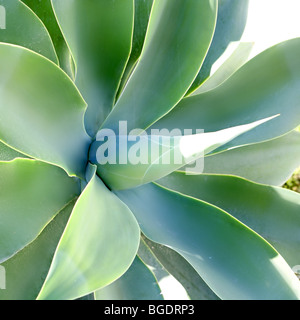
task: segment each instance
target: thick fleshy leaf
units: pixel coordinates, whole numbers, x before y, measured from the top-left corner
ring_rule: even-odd
[[[95,292],[95,296],[96,300],[162,300],[161,291],[158,284],[156,279],[153,274],[143,262],[137,257],[136,257],[133,263],[127,272],[120,278],[108,286],[102,289]]]
[[[35,239],[42,230],[65,205],[77,196],[80,191],[80,187],[76,178],[70,178],[62,169],[38,161],[26,159],[17,159],[10,162],[0,162],[0,221],[0,262],[5,261]]]
[[[147,248],[151,253],[168,272],[179,281],[186,291],[191,300],[220,300],[212,291],[202,279],[192,266],[180,255],[175,251],[165,246],[156,243],[150,240],[143,236],[142,240]]]
[[[51,0],[35,1],[37,0],[22,0],[25,4],[31,8],[35,13],[43,22],[47,29],[50,35],[56,51],[59,60],[59,64],[62,69],[72,78],[74,78],[74,63],[69,49],[66,43],[62,34],[53,10]]]
[[[17,150],[27,155],[62,167],[71,175],[83,175],[85,170],[90,139],[84,130],[83,119],[86,105],[70,78],[52,62],[24,48],[6,44],[0,44],[0,111],[1,115],[0,122],[0,140]]]
[[[112,131],[100,130],[96,138],[90,149],[90,161],[97,165],[97,171],[99,175],[111,189],[118,190],[127,189],[131,188],[154,181],[182,167],[183,164],[188,164],[195,161],[199,158],[203,160],[203,156],[242,134],[274,118],[272,117],[252,123],[222,130],[217,132],[205,133],[201,133],[193,135],[179,135],[183,133],[177,131],[178,136],[162,136],[163,131],[148,136],[145,132],[139,136],[134,135],[124,136],[114,136]],[[198,169],[202,172],[203,167],[200,162]],[[108,137],[107,141],[103,142]]]
[[[48,58],[56,63],[58,62],[54,47],[49,34],[46,28],[40,20],[28,7],[18,0],[0,0],[0,5],[5,8],[6,22],[6,29],[0,29],[0,42],[9,43],[22,46],[32,50]]]
[[[191,264],[210,287],[221,299],[300,299],[300,285],[298,279],[283,258],[262,238],[223,210],[207,203],[164,188],[154,184],[149,184],[135,189],[117,192],[118,196],[129,206],[139,222],[143,233],[153,241],[166,245],[174,249],[184,257]]]
[[[28,157],[11,148],[4,144],[0,141],[0,161],[10,161],[15,159],[16,158],[26,158]]]
[[[76,65],[76,84],[87,102],[88,106],[85,121],[87,132],[93,137],[97,132],[101,124],[112,109],[121,78],[124,70],[131,50],[131,46],[133,29],[134,9],[133,0],[117,0],[113,1],[101,0],[96,1],[92,0],[79,0],[75,1],[71,0],[52,0],[53,5],[65,38],[69,45],[74,57]]]
[[[300,70],[299,58],[300,50],[300,39],[296,38],[277,45],[260,54],[244,65],[232,76],[226,81],[215,89],[198,95],[185,98],[174,110],[161,120],[156,123],[152,128],[183,129],[202,129],[206,132],[214,131],[233,126],[242,122],[250,122],[280,113],[279,117],[233,140],[218,150],[225,150],[233,147],[260,142],[277,137],[286,133],[297,127],[300,122],[300,94],[299,88]]]
[[[209,91],[214,89],[225,81],[231,76],[243,65],[247,62],[254,45],[254,43],[248,42],[238,42],[229,46],[227,51],[231,53],[230,55],[220,66],[198,89],[194,91],[191,95],[195,95]]]
[[[297,132],[292,132],[280,137],[269,141],[233,149],[213,155],[205,157],[204,162],[204,168],[203,173],[216,174],[226,174],[238,176],[260,183],[280,186],[283,185],[292,174],[300,165],[300,134]],[[193,173],[193,169],[184,168],[185,172]]]
[[[125,70],[122,78],[118,92],[117,97],[118,98],[123,89],[127,82],[140,56],[144,43],[146,33],[148,25],[150,14],[154,0],[134,0],[134,27],[131,53]]]
[[[145,129],[175,106],[187,91],[198,72],[204,59],[211,41],[215,25],[217,6],[217,1],[179,0],[165,0],[163,1],[154,1],[144,45],[140,59],[122,94],[108,118],[103,125],[104,128],[116,129],[119,120],[127,120],[129,130],[137,128]]]
[[[256,184],[240,178],[231,176],[208,175],[188,176],[181,173],[174,173],[159,181],[160,184],[174,190],[210,203],[228,212],[251,228],[262,236],[273,245],[290,265],[292,267],[300,264],[300,254],[299,250],[300,242],[300,194],[282,188]]]
[[[135,258],[138,249],[140,233],[139,227],[133,215],[126,205],[119,200],[114,194],[109,191],[98,177],[94,175],[76,203],[65,231],[61,239],[53,260],[47,279],[39,295],[39,299],[59,300],[74,299],[85,295],[103,287],[113,282],[125,273]]]
[[[38,237],[31,243],[11,258],[2,264],[6,271],[6,290],[0,290],[0,300],[35,300],[39,293],[48,273],[54,253],[74,205],[74,200],[69,205],[62,210],[46,227]]]
[[[223,55],[230,44],[240,40],[243,34],[244,29],[246,25],[249,1],[250,0],[218,0],[218,10],[216,27],[212,42],[204,62],[193,84],[189,90],[190,93],[199,87],[204,82],[208,79],[211,74],[212,68],[215,62]]]

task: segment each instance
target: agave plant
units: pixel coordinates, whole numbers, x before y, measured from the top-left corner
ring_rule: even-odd
[[[294,39],[275,45],[247,62],[251,44],[240,44],[231,57],[210,77],[210,68],[219,51],[224,50],[228,29],[224,27],[232,18],[228,4],[242,5],[240,1],[221,1],[213,0],[57,0],[1,0],[0,5],[6,9],[6,28],[0,31],[0,262],[6,273],[6,290],[0,290],[0,299],[75,299],[87,296],[94,299],[163,299],[157,279],[149,268],[151,264],[174,276],[187,288],[192,286],[191,299],[300,299],[300,284],[295,272],[300,263],[300,194],[280,187],[300,163],[299,133],[293,130],[300,124],[300,39]],[[199,161],[204,165],[198,173],[190,165]],[[172,156],[178,152],[185,162],[175,161]],[[158,147],[155,156],[149,154],[154,145]],[[135,156],[135,161],[127,161],[130,154]]]

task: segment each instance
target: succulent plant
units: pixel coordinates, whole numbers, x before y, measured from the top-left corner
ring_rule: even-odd
[[[300,39],[296,38],[276,45],[247,61],[252,44],[242,43],[214,75],[209,76],[212,64],[228,44],[228,23],[233,20],[229,5],[242,6],[241,1],[198,0],[22,0],[0,0],[0,4],[6,11],[6,28],[0,31],[0,261],[6,273],[6,288],[0,291],[0,299],[44,299],[69,300],[83,297],[95,299],[162,299],[161,290],[151,265],[176,278],[186,287],[191,299],[300,299],[300,285],[295,270],[300,263],[300,194],[280,187],[299,164],[300,154],[299,133],[293,130],[300,124]]]

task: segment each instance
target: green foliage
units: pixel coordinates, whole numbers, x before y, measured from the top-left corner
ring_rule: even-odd
[[[300,283],[292,268],[300,263],[300,195],[298,189],[299,174],[295,175],[281,188],[300,163],[300,134],[294,130],[300,123],[299,81],[300,77],[300,38],[292,39],[276,45],[248,61],[252,43],[240,43],[234,52],[214,74],[210,76],[212,65],[232,41],[239,40],[245,24],[248,1],[224,0],[97,0],[51,0],[38,1],[0,0],[6,9],[10,27],[0,32],[0,262],[6,271],[7,290],[0,290],[0,299],[97,300],[164,299],[159,283],[164,276],[172,276],[180,282],[191,299],[211,300],[226,299],[300,299]],[[116,133],[114,162],[99,163],[98,150],[108,142],[99,140],[103,129]],[[122,163],[135,145],[135,155],[147,150],[146,163]],[[136,130],[139,147],[129,134],[118,133],[120,122],[126,123],[126,130]],[[172,159],[176,151],[185,158],[185,163],[161,162],[165,157]],[[204,160],[204,170],[200,173],[190,167],[192,161]],[[150,156],[149,142],[159,146],[157,155]],[[172,129],[194,129],[183,137]],[[158,134],[149,137],[150,130],[158,130]],[[165,144],[166,138],[170,138],[171,144]]]

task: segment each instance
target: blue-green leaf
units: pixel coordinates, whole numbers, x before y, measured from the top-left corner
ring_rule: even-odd
[[[205,82],[209,77],[211,75],[212,67],[217,60],[221,57],[232,42],[236,42],[240,40],[246,25],[249,2],[249,0],[218,0],[218,9],[216,26],[212,42],[204,62],[194,82],[188,92],[191,93]]]
[[[207,203],[164,188],[154,184],[149,184],[135,189],[117,192],[118,196],[128,205],[137,218],[144,234],[153,241],[169,246],[182,255],[196,270],[214,292],[222,299],[300,299],[300,285],[298,279],[283,258],[264,239],[223,210]]]
[[[215,151],[226,150],[233,147],[265,141],[282,135],[297,127],[300,122],[300,95],[299,91],[300,67],[299,61],[300,47],[300,39],[296,38],[277,45],[263,52],[242,66],[233,76],[213,90],[183,99],[168,115],[156,123],[152,128],[165,128],[171,130],[175,128],[184,129],[203,129],[206,133],[234,126],[242,122],[247,123],[276,114],[281,114],[275,120],[264,124],[245,134],[238,137]]]
[[[95,292],[95,296],[96,300],[162,300],[161,291],[158,284],[156,279],[153,274],[145,264],[144,264],[137,256],[128,271],[120,278],[108,286],[102,289]]]
[[[129,130],[140,128],[145,129],[175,106],[185,94],[199,71],[205,57],[213,35],[215,25],[217,6],[217,0],[176,0],[166,0],[162,1],[154,1],[144,45],[139,61],[124,90],[111,113],[103,125],[103,128],[109,128],[115,130],[119,120],[127,120]]]
[[[300,264],[300,254],[299,250],[300,242],[300,195],[294,192],[282,188],[256,184],[237,177],[221,175],[207,175],[187,176],[182,173],[174,173],[159,181],[160,184],[171,189],[196,198],[211,203],[228,212],[251,228],[262,236],[273,245],[290,265],[292,267]]]
[[[280,186],[284,184],[284,183],[300,165],[300,134],[294,131],[281,137],[268,141],[238,148],[237,148],[205,157],[204,162],[204,168],[203,173],[216,174],[226,174],[238,176],[260,183]],[[192,173],[194,169],[189,169],[185,168],[186,172]]]
[[[97,165],[97,172],[109,187],[114,190],[119,190],[131,188],[154,181],[178,169],[184,164],[188,164],[200,158],[203,160],[204,155],[214,150],[240,135],[268,121],[272,121],[275,116],[244,125],[234,127],[215,132],[181,136],[179,135],[174,137],[158,135],[148,135],[144,133],[139,136],[107,136],[107,141],[103,142],[108,134],[107,130],[101,131],[97,134],[96,140],[92,145],[90,149],[90,161]]]
[[[63,33],[74,57],[76,65],[76,77],[75,81],[88,105],[85,121],[87,132],[94,138],[101,124],[112,109],[121,78],[130,54],[133,30],[134,10],[133,0],[116,0],[112,1],[102,0],[79,0],[75,1],[71,0],[52,0],[53,6]]]

